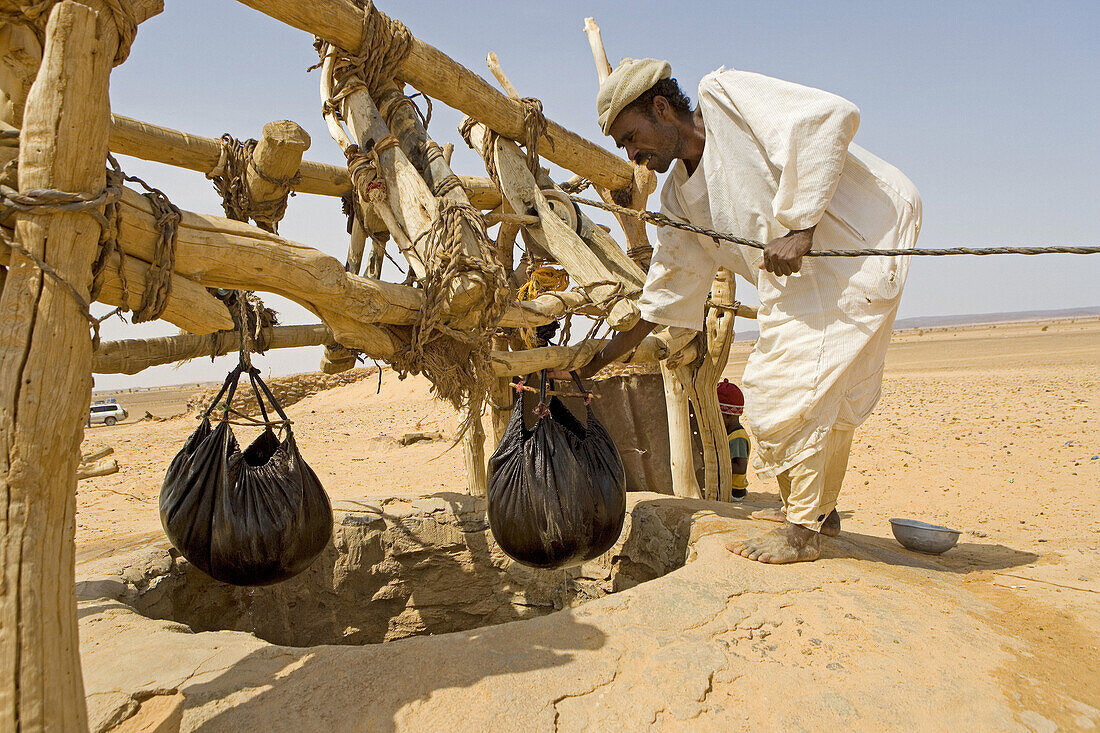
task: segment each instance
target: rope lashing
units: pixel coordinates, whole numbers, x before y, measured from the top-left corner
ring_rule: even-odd
[[[301,180],[300,171],[285,179],[279,179],[269,176],[257,168],[252,157],[258,142],[252,138],[242,142],[227,133],[220,137],[221,146],[218,163],[206,176],[213,184],[222,201],[223,208],[227,217],[239,221],[253,220],[261,229],[277,234],[279,223],[285,214],[289,197],[294,195],[294,188]],[[255,201],[247,182],[247,172],[250,170],[266,182],[283,191],[282,195],[269,201]]]
[[[418,312],[408,344],[393,357],[391,364],[401,377],[411,373],[423,373],[431,381],[433,391],[466,414],[457,435],[463,435],[480,416],[489,388],[495,381],[490,359],[490,343],[510,298],[504,269],[495,261],[467,255],[464,251],[464,233],[467,229],[473,234],[479,252],[490,252],[491,247],[480,211],[471,206],[444,199],[440,203],[439,215],[425,235],[425,262],[430,264],[420,284],[424,292],[424,305]],[[464,330],[449,327],[446,317],[456,279],[470,275],[484,281],[483,290],[487,299],[472,315],[477,321]]]
[[[543,112],[542,101],[534,97],[525,97],[520,100],[524,118],[524,126],[526,134],[526,162],[531,173],[537,177],[539,165],[539,145],[541,137],[546,136],[552,143],[552,139],[547,134],[547,121]]]
[[[812,250],[804,255],[814,257],[915,256],[992,255],[1091,254],[1100,254],[1100,246],[1057,246],[1011,246],[978,248],[968,247],[940,248],[890,249]],[[637,210],[571,195],[571,199],[580,204],[602,209],[614,213],[628,215],[659,227],[668,227],[703,235],[712,239],[730,242],[762,250],[767,246],[757,241],[678,221],[658,212]]]
[[[124,180],[137,183],[147,191],[143,195],[150,203],[158,234],[151,265],[148,270],[145,285],[139,306],[134,312],[133,323],[139,323],[157,319],[164,312],[171,290],[171,278],[174,267],[175,254],[179,222],[182,216],[180,211],[168,198],[164,192],[147,184],[139,178],[122,174]]]
[[[393,20],[375,8],[372,0],[351,0],[356,6],[363,9],[362,35],[359,49],[355,52],[335,47],[319,38],[314,44],[322,61],[331,55],[334,60],[332,75],[334,80],[333,95],[327,104],[334,105],[357,88],[365,88],[372,98],[376,98],[379,87],[393,79],[400,65],[412,48],[412,36],[407,27],[399,21]],[[319,68],[320,64],[310,68]]]
[[[103,321],[113,316],[121,313],[121,308],[117,308],[101,318],[96,318],[91,314],[89,301],[83,297],[73,284],[37,255],[19,244],[12,238],[8,236],[4,229],[0,227],[0,241],[14,253],[18,253],[32,262],[37,269],[63,287],[93,330],[92,339],[92,350],[98,349],[100,342],[100,326]],[[9,262],[9,267],[15,264]]]
[[[92,217],[100,226],[100,245],[108,244],[113,251],[117,234],[117,210],[113,211],[121,195],[121,182],[124,178],[112,158],[115,171],[108,170],[106,187],[97,194],[74,193],[51,189],[32,189],[20,192],[0,184],[0,219],[16,213],[26,216],[43,216],[58,213],[83,213]],[[93,349],[99,345],[99,328],[102,321],[120,312],[119,308],[99,319],[92,316],[89,302],[73,284],[59,273],[40,256],[24,247],[0,227],[0,239],[13,253],[17,253],[31,262],[38,270],[58,283],[69,295],[93,330]],[[93,265],[92,298],[98,293],[97,280],[101,280],[100,271],[104,257],[99,256]],[[100,207],[106,207],[108,212],[100,211]]]

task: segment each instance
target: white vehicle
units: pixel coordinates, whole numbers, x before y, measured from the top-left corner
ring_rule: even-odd
[[[108,426],[113,426],[119,421],[128,417],[128,412],[112,400],[105,402],[97,402],[91,405],[89,414],[88,425],[99,424],[101,423]]]

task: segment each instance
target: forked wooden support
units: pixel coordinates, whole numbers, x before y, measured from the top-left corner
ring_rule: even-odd
[[[733,273],[721,267],[712,286],[711,299],[713,305],[708,312],[706,323],[706,352],[693,377],[691,396],[703,450],[705,473],[704,498],[730,502],[732,487],[732,463],[725,429],[717,396],[717,385],[727,363],[733,337],[734,313],[730,310],[734,302],[735,283]]]
[[[526,165],[525,158],[513,141],[498,137],[490,143],[490,137],[484,125],[474,124],[470,131],[471,142],[485,160],[494,161],[505,197],[515,211],[539,215],[539,225],[527,227],[527,231],[535,242],[552,255],[569,273],[574,282],[587,290],[589,296],[594,302],[611,301],[607,323],[617,330],[625,330],[636,324],[640,314],[630,296],[636,296],[640,289],[636,284],[614,274],[588,247],[576,232],[568,227],[554,211]]]

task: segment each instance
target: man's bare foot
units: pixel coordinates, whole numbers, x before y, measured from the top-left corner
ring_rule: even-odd
[[[820,536],[818,532],[787,522],[784,526],[766,534],[742,542],[726,544],[727,549],[733,553],[757,561],[772,564],[782,564],[816,560],[820,554]]]
[[[841,521],[838,513],[835,508],[826,518],[821,527],[820,534],[827,537],[835,537],[839,535],[841,530]],[[765,509],[752,512],[750,516],[755,519],[778,522],[785,522],[786,518],[785,513],[780,509]]]
[[[838,513],[835,508],[825,519],[820,529],[821,535],[828,537],[835,537],[839,535],[841,530],[841,521]]]

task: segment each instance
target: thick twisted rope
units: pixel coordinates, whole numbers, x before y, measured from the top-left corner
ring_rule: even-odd
[[[487,252],[491,247],[480,211],[469,205],[442,200],[438,217],[423,237],[426,243],[425,260],[430,265],[421,285],[424,291],[424,303],[412,328],[412,336],[408,345],[394,356],[391,363],[401,376],[410,373],[424,373],[432,383],[434,392],[466,415],[458,432],[459,437],[464,434],[480,416],[490,387],[494,382],[489,353],[490,340],[509,301],[506,275],[499,263],[464,254],[464,231],[472,231],[480,251]],[[450,301],[450,292],[456,280],[466,274],[482,278],[489,301],[476,311],[477,322],[465,331],[447,326],[447,305]]]
[[[227,217],[240,221],[254,220],[260,228],[273,233],[278,233],[278,225],[285,214],[289,197],[294,195],[294,188],[301,180],[300,171],[285,179],[277,179],[266,174],[255,166],[253,154],[258,143],[253,138],[242,142],[227,133],[220,137],[221,148],[218,162],[213,170],[206,174],[213,184],[222,201],[223,208]],[[247,182],[247,173],[249,169],[263,180],[282,191],[282,195],[272,200],[258,202],[253,198]]]
[[[354,4],[363,9],[362,31],[360,47],[356,52],[337,48],[318,38],[315,45],[322,61],[331,55],[334,59],[332,74],[335,83],[332,98],[326,103],[334,105],[357,88],[365,88],[372,98],[376,97],[380,86],[387,83],[395,77],[398,68],[411,49],[412,36],[407,27],[399,21],[393,20],[375,8],[372,0],[351,0]]]
[[[1057,246],[1011,246],[978,248],[966,247],[943,248],[894,249],[811,250],[804,256],[819,257],[912,256],[993,255],[1017,254],[1022,255],[1063,254],[1100,254],[1100,246]],[[678,221],[658,212],[637,210],[571,195],[571,199],[577,203],[602,209],[614,213],[628,215],[659,227],[670,227],[703,235],[712,239],[726,241],[762,250],[766,247],[765,243]]]
[[[105,245],[114,250],[117,233],[117,203],[121,195],[121,183],[124,178],[112,159],[115,169],[108,170],[106,187],[96,194],[66,192],[54,189],[32,189],[20,192],[0,184],[0,219],[17,212],[25,216],[43,216],[59,213],[83,213],[92,217],[100,226],[100,255],[93,264],[93,277],[90,285],[91,299],[98,293],[102,267],[105,259],[102,255]],[[61,275],[41,257],[24,247],[0,227],[0,241],[12,251],[29,260],[41,272],[61,285],[93,329],[93,349],[99,345],[99,328],[102,321],[120,312],[118,308],[99,320],[91,315],[89,302],[72,283]],[[99,211],[104,206],[108,212]]]
[[[552,142],[551,138],[547,134],[547,121],[543,112],[542,101],[534,97],[525,97],[520,100],[524,117],[524,126],[526,134],[526,141],[525,150],[527,167],[537,178],[539,165],[539,147],[540,139],[544,136]]]

